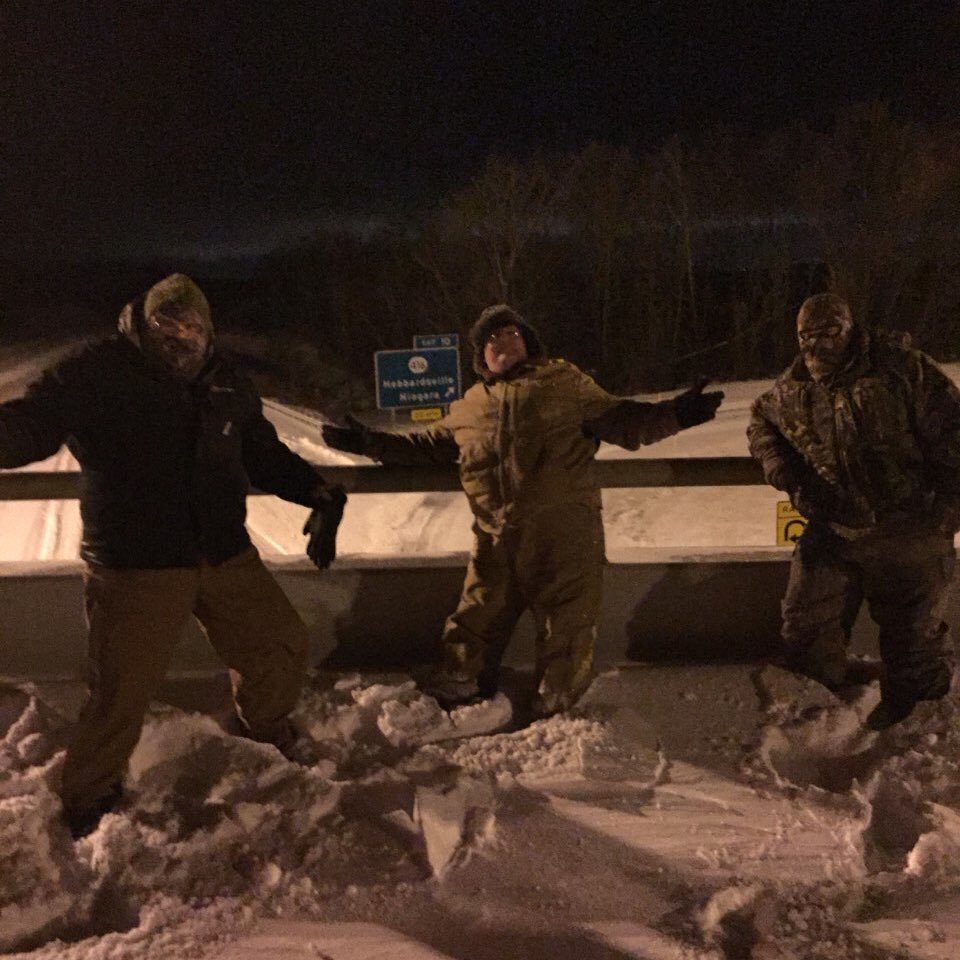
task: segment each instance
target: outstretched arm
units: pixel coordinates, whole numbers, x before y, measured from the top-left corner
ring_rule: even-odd
[[[29,387],[24,397],[0,405],[0,468],[15,468],[52,456],[68,438],[70,431],[69,419],[70,411],[78,409],[80,398],[72,395],[71,374],[76,361],[66,361],[43,376]]]
[[[654,403],[616,398],[602,390],[587,377],[584,388],[586,409],[606,405],[606,409],[584,421],[584,431],[597,439],[635,450],[642,445],[653,443],[688,428],[705,422],[713,418],[723,398],[723,393],[719,391],[703,393],[707,381],[703,380],[693,387],[671,399]]]
[[[324,425],[322,432],[325,443],[331,448],[366,456],[385,464],[415,466],[442,465],[456,463],[459,456],[459,450],[450,430],[445,427],[442,421],[430,428],[406,434],[396,434],[373,430],[365,426],[353,416],[348,414],[343,425]]]

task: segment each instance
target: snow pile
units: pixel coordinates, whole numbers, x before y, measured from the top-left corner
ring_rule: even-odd
[[[848,805],[851,836],[861,847],[865,870],[859,882],[830,882],[762,892],[750,905],[731,912],[742,928],[745,916],[752,937],[777,943],[787,956],[823,958],[868,956],[924,958],[955,957],[960,949],[960,925],[915,922],[918,911],[934,914],[942,901],[946,916],[956,917],[960,887],[960,697],[956,688],[944,700],[919,704],[908,719],[880,734],[863,728],[862,720],[879,698],[879,682],[865,684],[842,701],[813,683],[768,667],[759,673],[758,685],[769,713],[742,765],[745,775],[755,783],[790,798],[804,810]],[[874,919],[884,906],[894,917]]]
[[[950,890],[960,887],[960,699],[956,692],[938,703],[921,703],[908,720],[887,732],[881,744],[876,771],[866,785],[866,792],[875,807],[870,836],[876,850],[878,868],[901,871],[909,878],[922,879],[930,889]]]
[[[161,895],[150,898],[130,921],[130,929],[105,933],[70,942],[56,940],[28,953],[9,954],[11,960],[122,960],[183,960],[188,957],[197,957],[237,939],[255,924],[255,912],[252,907],[235,900],[218,900],[207,903],[186,903],[178,898]],[[81,932],[71,931],[70,937],[81,937]]]
[[[453,748],[425,747],[419,752],[426,757],[446,757],[451,762],[476,775],[490,775],[503,785],[509,785],[514,778],[528,784],[583,777],[586,758],[610,748],[613,743],[613,736],[608,726],[596,720],[560,714],[534,723],[517,732],[474,738]]]
[[[878,695],[875,682],[844,701],[774,667],[754,671],[759,724],[744,754],[743,777],[731,778],[628,739],[612,711],[613,698],[648,701],[645,689],[620,687],[625,677],[655,685],[652,670],[605,675],[580,715],[558,715],[513,732],[434,742],[453,722],[404,675],[313,676],[294,716],[315,756],[306,766],[288,762],[275,748],[230,735],[212,717],[157,705],[151,712],[130,766],[123,803],[89,838],[73,844],[61,823],[55,788],[63,754],[60,748],[73,711],[29,688],[0,687],[0,950],[31,950],[34,960],[133,960],[206,955],[267,917],[378,920],[380,911],[408,919],[423,937],[437,916],[431,890],[469,899],[475,874],[494,889],[504,883],[521,911],[528,886],[510,876],[524,843],[535,842],[535,870],[554,877],[570,856],[576,864],[585,830],[603,859],[603,844],[617,843],[611,868],[642,876],[641,864],[664,863],[673,886],[673,908],[659,923],[664,939],[699,956],[834,960],[867,956],[941,957],[957,947],[949,922],[960,898],[960,706],[955,698],[920,706],[905,723],[878,735],[857,722]],[[552,847],[534,841],[540,830],[554,839]],[[617,917],[595,909],[585,919]],[[689,703],[673,696],[679,716]]]
[[[88,870],[71,853],[63,827],[58,822],[59,804],[37,780],[16,783],[8,780],[3,783],[3,794],[0,805],[0,873],[4,878],[0,914],[0,948],[8,947],[25,939],[41,942],[54,932],[64,919],[72,921],[90,907],[86,891],[91,878]]]
[[[96,936],[105,957],[146,955],[163,956],[164,942],[180,942],[172,929],[188,917],[212,938],[223,937],[246,904],[256,904],[258,914],[308,914],[326,900],[362,886],[393,887],[444,873],[471,844],[492,836],[494,799],[489,783],[419,758],[405,772],[402,753],[381,733],[378,723],[383,707],[416,701],[412,683],[369,682],[355,675],[334,683],[320,679],[306,691],[296,717],[312,743],[317,761],[305,767],[288,761],[272,746],[229,735],[213,718],[158,705],[151,711],[131,761],[121,806],[105,816],[94,833],[74,845],[63,824],[56,788],[63,757],[60,747],[68,721],[34,695],[14,687],[2,687],[0,718],[7,727],[0,755],[0,950],[31,947],[57,937],[68,941]]]
[[[378,721],[378,727],[389,742],[397,746],[479,736],[502,728],[510,723],[513,715],[512,703],[502,692],[488,700],[462,706],[448,712],[442,710],[433,698],[421,696],[414,699],[396,700],[384,703]]]

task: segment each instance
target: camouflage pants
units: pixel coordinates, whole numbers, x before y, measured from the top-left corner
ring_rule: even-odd
[[[949,687],[952,655],[949,628],[943,619],[955,561],[953,542],[941,534],[920,529],[900,534],[872,534],[857,540],[844,540],[820,524],[811,523],[796,544],[782,607],[783,621],[782,634],[790,666],[834,688],[843,685],[846,668],[846,651],[853,625],[863,600],[879,629],[879,646],[884,668],[881,684],[883,701],[891,704],[910,706],[919,700],[940,698]]]
[[[85,603],[89,632],[88,674],[89,694],[66,754],[61,793],[66,812],[81,814],[118,789],[129,757],[138,742],[144,717],[191,615],[197,616],[215,650],[231,670],[238,713],[253,738],[269,741],[280,732],[299,695],[307,664],[308,640],[306,627],[252,547],[219,566],[147,570],[115,570],[91,566],[86,573]]]
[[[518,619],[527,608],[532,612],[536,627],[536,676],[538,687],[538,708],[549,713],[573,705],[591,682],[596,625],[601,607],[604,548],[602,519],[598,508],[580,504],[545,510],[519,526],[507,528],[497,537],[475,527],[475,543],[457,610],[448,618],[443,635],[445,672],[475,679],[489,692]]]

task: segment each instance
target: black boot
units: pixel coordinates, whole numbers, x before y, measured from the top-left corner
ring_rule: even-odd
[[[916,702],[881,700],[866,718],[865,724],[869,729],[877,731],[884,730],[907,718],[915,706]]]
[[[448,711],[458,707],[477,703],[481,701],[483,697],[477,680],[465,675],[452,674],[442,670],[434,674],[423,684],[422,691],[425,695],[434,698],[443,709]]]
[[[96,801],[81,808],[64,807],[64,815],[70,834],[75,841],[84,838],[96,830],[103,816],[112,811],[118,806],[122,796],[122,788],[118,784],[105,795]]]

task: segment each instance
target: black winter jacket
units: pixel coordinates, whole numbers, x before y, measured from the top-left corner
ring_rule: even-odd
[[[192,566],[204,561],[217,565],[244,550],[251,543],[245,527],[246,498],[250,485],[300,505],[313,506],[322,480],[314,468],[286,447],[263,415],[260,400],[251,382],[214,353],[201,375],[192,383],[182,383],[148,360],[133,342],[120,333],[67,358],[33,384],[23,398],[0,405],[0,468],[16,467],[51,456],[65,443],[81,465],[82,557],[89,562],[120,569],[147,569]]]

